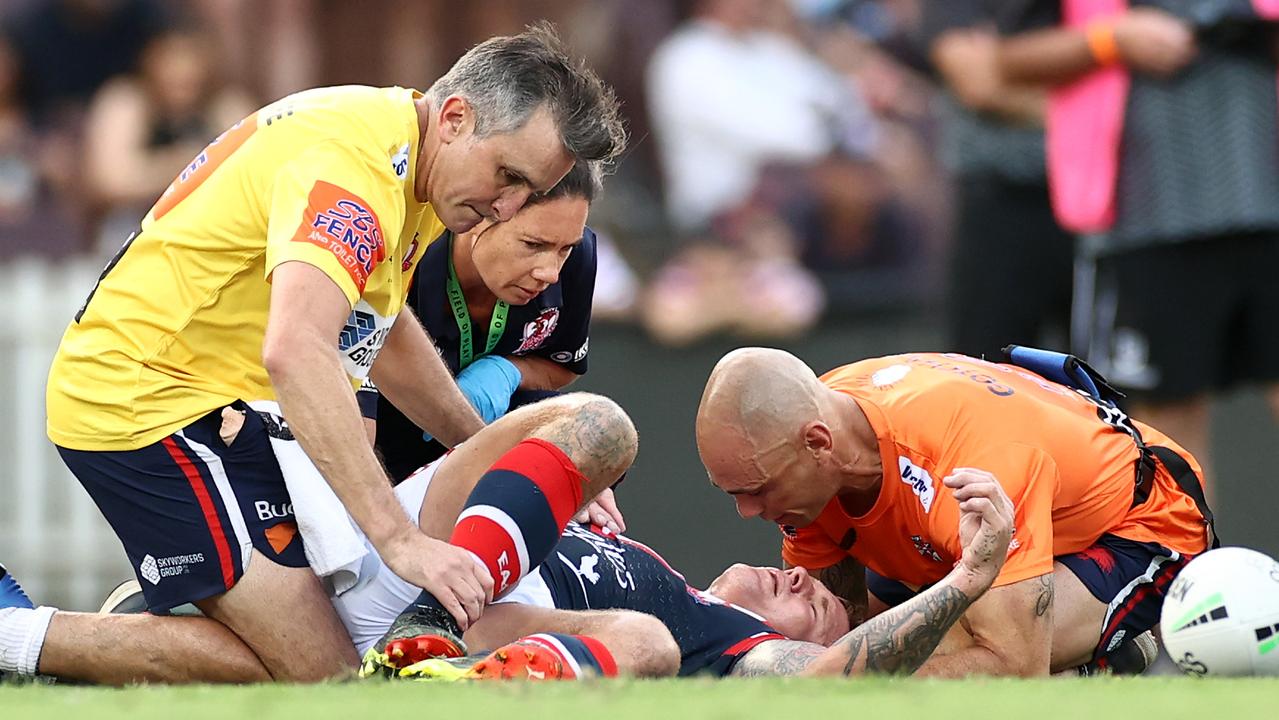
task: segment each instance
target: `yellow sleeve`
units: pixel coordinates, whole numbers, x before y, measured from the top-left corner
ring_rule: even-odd
[[[352,306],[361,298],[371,273],[390,255],[386,230],[390,231],[392,239],[397,238],[404,218],[395,193],[396,186],[380,176],[357,149],[334,142],[316,146],[283,166],[277,173],[272,194],[268,224],[265,276],[269,283],[272,272],[279,264],[290,261],[304,262],[322,270],[341,288]]]

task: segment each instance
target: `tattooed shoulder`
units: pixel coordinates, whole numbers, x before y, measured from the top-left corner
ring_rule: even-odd
[[[827,649],[814,643],[789,640],[771,640],[759,644],[747,652],[733,667],[730,675],[740,677],[777,676],[798,675]]]

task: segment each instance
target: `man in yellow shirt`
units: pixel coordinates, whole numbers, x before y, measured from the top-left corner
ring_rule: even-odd
[[[464,233],[483,219],[508,220],[532,194],[551,189],[576,162],[610,160],[626,142],[612,94],[588,69],[568,57],[548,29],[536,28],[517,36],[494,38],[472,49],[424,94],[402,88],[339,87],[304,91],[266,106],[220,136],[177,177],[107,269],[64,336],[48,380],[49,437],[120,536],[155,614],[191,601],[221,627],[203,623],[199,633],[171,618],[128,627],[100,617],[38,609],[5,630],[28,638],[17,671],[56,668],[58,676],[102,680],[103,650],[112,661],[111,675],[153,680],[254,679],[208,659],[241,642],[276,679],[315,680],[340,674],[357,664],[351,644],[301,550],[290,499],[269,445],[268,432],[292,432],[386,562],[400,576],[432,593],[463,627],[478,616],[493,580],[466,552],[425,536],[401,510],[363,432],[354,391],[367,375],[413,421],[448,444],[460,443],[482,426],[405,303],[407,285],[424,247],[446,229]],[[289,427],[272,427],[251,411],[235,438],[221,437],[222,418],[256,400],[277,400]]]

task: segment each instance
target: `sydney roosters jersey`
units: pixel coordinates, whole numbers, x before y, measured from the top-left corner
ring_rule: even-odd
[[[628,609],[654,615],[668,627],[681,650],[680,676],[702,673],[725,677],[746,652],[765,641],[785,639],[765,623],[761,617],[692,587],[652,549],[628,538],[570,523],[553,553],[542,565],[539,572],[549,588],[555,608],[577,610]]]
[[[587,227],[579,244],[573,248],[559,274],[559,279],[527,304],[510,306],[506,324],[490,354],[498,356],[540,357],[563,366],[577,375],[585,374],[588,366],[589,331],[596,274],[596,234]],[[460,357],[461,333],[446,296],[451,233],[447,232],[423,251],[408,297],[408,303],[435,343],[443,360],[455,376],[461,371]],[[443,452],[443,447],[423,439],[422,431],[369,383],[360,392],[361,408],[364,416],[377,421],[377,447],[392,477],[401,479]],[[473,358],[484,356],[490,323],[473,320]]]
[[[1100,420],[1097,406],[1075,391],[1014,366],[991,363],[959,355],[909,354],[868,360],[838,368],[820,378],[829,387],[854,399],[864,412],[878,440],[883,472],[881,492],[874,506],[864,516],[849,516],[837,498],[830,502],[815,522],[783,540],[783,556],[789,563],[812,569],[827,567],[849,555],[881,575],[918,587],[943,579],[961,555],[958,503],[941,481],[959,467],[992,472],[1015,505],[1015,528],[1007,560],[995,586],[1005,585],[1051,572],[1054,556],[1086,550],[1105,532],[1139,542],[1155,542],[1188,555],[1202,552],[1206,546],[1205,524],[1193,502],[1160,465],[1148,500],[1134,507],[1135,465],[1139,452],[1133,440]],[[1137,422],[1147,444],[1167,446],[1187,458],[1199,473],[1192,458],[1163,434]]]
[[[336,344],[354,389],[365,376],[400,311],[422,249],[444,231],[433,209],[413,195],[420,130],[413,89],[351,86],[302,91],[264,107],[219,136],[182,171],[141,222],[141,228],[117,256],[66,331],[50,372],[47,391],[48,434],[57,445],[80,450],[133,450],[155,442],[230,401],[275,399],[262,359],[273,271],[285,262],[302,262],[323,271],[345,295],[353,310]]]

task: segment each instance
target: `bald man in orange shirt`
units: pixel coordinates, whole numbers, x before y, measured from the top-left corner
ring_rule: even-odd
[[[975,475],[1000,484],[1015,504],[1015,529],[1006,564],[991,590],[969,608],[964,621],[922,667],[919,674],[951,677],[975,674],[1035,676],[1077,668],[1106,669],[1119,654],[1133,655],[1135,639],[1157,624],[1164,594],[1179,568],[1208,547],[1208,525],[1195,500],[1176,481],[1179,473],[1197,485],[1202,472],[1191,456],[1158,431],[1138,422],[1128,423],[1160,459],[1141,473],[1143,453],[1133,435],[1104,420],[1106,408],[1081,393],[1023,369],[957,355],[911,354],[867,360],[838,368],[819,378],[799,359],[782,351],[754,348],[735,351],[720,361],[710,377],[697,417],[698,448],[713,484],[733,496],[742,517],[759,517],[784,527],[783,556],[788,564],[806,567],[860,608],[867,608],[865,577],[871,578],[870,613],[896,603],[944,577],[959,557],[959,512],[973,497],[947,479]],[[1139,651],[1139,668],[1150,659]]]

